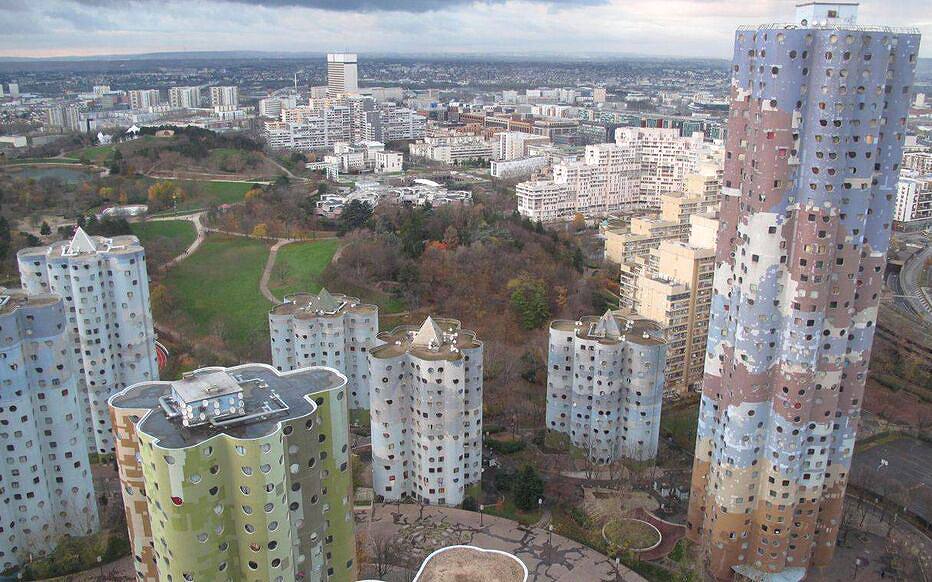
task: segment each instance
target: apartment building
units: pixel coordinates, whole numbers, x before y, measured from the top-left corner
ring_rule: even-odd
[[[353,94],[358,92],[358,84],[357,55],[353,53],[331,53],[327,55],[327,97],[335,97]]]
[[[920,37],[917,30],[857,25],[857,4],[812,2],[799,5],[794,23],[741,28],[736,31],[716,269],[686,535],[700,544],[712,575],[719,579],[802,580],[809,569],[828,566],[833,559],[859,419],[892,220],[899,168]]]
[[[201,93],[199,86],[180,86],[169,88],[169,103],[172,108],[194,109],[200,107]]]
[[[77,371],[67,324],[66,305],[60,296],[47,294],[27,294],[24,290],[0,289],[0,328],[5,333],[0,348],[0,382],[4,387],[0,417],[0,440],[5,456],[0,472],[5,501],[0,507],[4,535],[0,536],[0,565],[7,570],[50,552],[67,536],[86,536],[99,530],[97,506],[83,425],[84,409],[79,396]]]
[[[492,177],[500,179],[510,179],[527,177],[548,167],[547,159],[542,156],[535,156],[533,157],[528,157],[505,160],[492,160],[490,163],[490,173]]]
[[[680,394],[701,389],[705,357],[715,258],[715,238],[706,236],[711,229],[699,227],[694,229],[686,243],[680,240],[664,240],[639,261],[633,283],[623,287],[620,293],[625,296],[621,304],[630,306],[637,314],[658,323],[661,327],[667,342],[666,366],[664,375],[665,390]],[[714,216],[693,215],[692,220],[718,222]]]
[[[488,161],[494,156],[494,145],[480,136],[465,134],[456,134],[445,132],[435,132],[426,134],[423,140],[408,145],[410,155],[448,164],[459,164],[467,162]]]
[[[680,191],[660,195],[660,215],[633,216],[626,227],[609,229],[604,234],[605,241],[604,258],[612,263],[624,265],[633,261],[638,257],[646,257],[650,250],[657,248],[663,240],[677,240],[686,241],[689,237],[691,227],[690,218],[707,210],[702,197],[686,195]]]
[[[269,312],[272,364],[279,372],[314,366],[325,366],[336,369],[347,377],[348,407],[353,410],[369,409],[368,351],[375,345],[378,328],[378,306],[362,303],[358,298],[329,293],[325,288],[316,294],[300,293],[286,296],[283,303],[276,306]]]
[[[916,172],[921,175],[928,175],[932,174],[932,151],[921,151],[906,152],[903,156],[901,167],[905,170]]]
[[[656,323],[633,316],[608,311],[601,316],[586,316],[577,321],[557,320],[551,323],[548,362],[546,424],[548,429],[569,435],[572,444],[586,451],[591,460],[600,464],[608,464],[622,458],[642,461],[656,458],[658,444],[663,387],[663,376],[666,347],[662,332]]]
[[[334,106],[321,110],[312,110],[304,108],[298,108],[291,110],[283,110],[283,122],[266,122],[263,126],[263,137],[271,149],[277,150],[318,151],[330,149],[338,142],[351,142],[353,137],[353,125],[350,107]]]
[[[687,177],[699,169],[699,161],[707,156],[708,147],[703,145],[701,136],[697,134],[688,138],[679,137],[675,130],[659,128],[618,128],[616,132],[616,143],[587,145],[583,161],[561,163],[553,166],[553,183],[567,187],[562,198],[533,198],[534,194],[550,193],[555,190],[539,186],[520,189],[524,196],[518,195],[518,212],[531,219],[543,221],[565,219],[578,212],[588,216],[601,216],[630,209],[655,208],[659,205],[661,194],[684,190]]]
[[[239,92],[237,86],[212,86],[210,90],[211,107],[229,110],[238,108],[239,104]]]
[[[159,90],[155,89],[148,90],[130,90],[128,93],[131,109],[138,110],[155,107],[161,104],[161,98]]]
[[[64,299],[67,316],[67,327],[72,344],[72,354],[78,364],[78,391],[82,409],[82,425],[85,431],[89,450],[100,453],[108,453],[114,451],[106,400],[115,392],[137,382],[157,380],[159,376],[149,295],[145,251],[135,236],[120,236],[109,238],[88,235],[79,227],[70,241],[58,241],[47,247],[23,248],[17,255],[22,287],[29,294],[56,294]]]
[[[135,571],[139,580],[214,580],[221,578],[264,581],[299,580],[330,582],[356,580],[355,548],[346,387],[346,378],[335,370],[318,366],[280,373],[268,365],[251,363],[230,368],[209,367],[190,372],[178,381],[140,382],[110,397],[109,406],[117,436],[117,458]]]
[[[297,107],[297,96],[292,95],[285,97],[269,97],[260,99],[258,106],[258,112],[260,117],[277,120],[281,118],[283,110],[289,109],[293,109]]]
[[[480,481],[482,468],[482,413],[483,347],[474,332],[462,329],[459,321],[428,317],[421,326],[402,326],[377,335],[382,344],[369,351],[373,485],[376,495],[388,500],[411,498],[425,503],[456,506],[463,501],[467,487]]]
[[[915,172],[903,171],[900,176],[897,185],[897,194],[894,209],[893,220],[897,222],[923,224],[932,220],[932,174],[922,175]]]
[[[622,127],[615,130],[615,142],[620,146],[634,151],[639,165],[639,204],[645,207],[658,207],[660,194],[668,192],[684,190],[686,177],[698,169],[699,153],[704,146],[702,133],[694,133],[687,137],[681,137],[678,130],[665,128],[644,128]]]
[[[546,136],[516,131],[502,131],[495,136],[497,139],[496,146],[495,159],[505,161],[522,159],[528,157],[528,146],[535,144],[546,144],[550,143],[550,139]]]

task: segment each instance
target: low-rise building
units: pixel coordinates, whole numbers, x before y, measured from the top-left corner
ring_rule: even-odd
[[[430,504],[455,505],[462,503],[467,487],[480,481],[482,469],[482,423],[483,349],[474,332],[463,330],[458,320],[427,318],[422,326],[402,326],[378,336],[382,344],[369,352],[373,486],[376,494],[387,500],[410,498]]]
[[[299,580],[334,582],[356,580],[355,546],[346,387],[346,378],[334,369],[314,367],[279,373],[266,364],[245,364],[230,368],[210,367],[187,373],[181,380],[138,383],[110,397],[109,406],[117,437],[117,459],[134,563],[139,580],[215,580],[221,578],[262,581]]]
[[[492,160],[490,163],[490,172],[491,176],[499,179],[510,179],[527,177],[548,167],[547,159],[539,155],[534,157],[517,158],[506,160]]]
[[[491,160],[494,156],[494,145],[480,136],[465,134],[456,134],[444,132],[425,135],[424,140],[409,145],[409,151],[410,155],[448,164],[459,164],[469,162],[479,162]]]
[[[276,306],[269,312],[272,364],[279,372],[314,366],[326,366],[338,370],[348,378],[349,409],[369,409],[368,350],[375,345],[378,328],[378,306],[365,304],[357,298],[339,294],[332,295],[324,288],[318,294],[300,293],[286,296],[283,303]]]
[[[586,316],[577,321],[558,320],[551,323],[548,364],[546,426],[550,430],[568,434],[573,445],[584,450],[591,460],[602,465],[623,458],[641,461],[655,458],[657,453],[663,392],[666,343],[661,329],[656,323],[636,317],[607,311],[603,316]]]

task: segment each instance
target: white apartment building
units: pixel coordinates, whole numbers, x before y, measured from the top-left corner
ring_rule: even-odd
[[[0,472],[5,502],[0,507],[4,532],[0,539],[0,562],[4,571],[51,552],[65,536],[85,536],[99,530],[97,506],[83,425],[83,409],[77,386],[78,380],[64,301],[57,295],[26,293],[20,290],[0,289],[0,324],[4,337],[0,345],[0,356],[5,364],[0,369],[0,382],[4,387],[0,412],[0,440],[5,456]]]
[[[382,150],[374,152],[374,164],[373,171],[380,174],[399,173],[403,171],[403,161],[404,157],[402,153]]]
[[[212,86],[210,90],[211,107],[215,108],[232,109],[236,109],[239,104],[238,86]]]
[[[536,144],[546,144],[550,143],[550,139],[546,136],[522,132],[512,131],[504,131],[496,135],[497,140],[496,145],[495,159],[505,161],[521,159],[528,157],[528,146]]]
[[[324,366],[336,369],[347,377],[347,389],[350,396],[348,403],[350,409],[369,409],[368,351],[375,345],[378,328],[378,306],[364,304],[357,298],[339,294],[331,294],[324,288],[318,294],[300,293],[286,296],[283,303],[276,306],[268,313],[271,336],[272,364],[278,371],[288,371],[314,366]]]
[[[282,111],[288,109],[292,109],[297,107],[297,96],[289,96],[285,97],[268,97],[260,100],[258,106],[258,112],[261,117],[272,119],[280,119],[282,115]]]
[[[426,117],[409,108],[399,106],[392,102],[377,102],[371,98],[347,100],[354,111],[354,127],[357,133],[356,138],[360,140],[379,141],[384,142],[422,139],[426,133]]]
[[[383,344],[371,349],[369,356],[373,485],[375,494],[387,500],[411,498],[431,504],[456,505],[462,503],[467,487],[481,480],[483,349],[474,332],[463,330],[457,320],[428,318],[421,327],[402,326],[378,335]]]
[[[688,176],[698,171],[702,160],[708,157],[708,146],[702,143],[701,133],[687,138],[678,137],[676,130],[661,128],[619,128],[616,132],[616,143],[587,145],[582,162],[567,162],[553,165],[554,184],[567,186],[570,192],[565,199],[554,200],[549,196],[547,200],[531,198],[533,194],[554,191],[537,186],[519,189],[518,211],[532,220],[564,220],[578,212],[588,216],[601,216],[621,210],[643,208],[657,208],[662,193],[684,190]],[[548,208],[546,204],[555,204],[556,208]]]
[[[912,222],[932,219],[932,174],[922,175],[915,172],[903,171],[900,176],[897,186],[897,192],[894,210],[893,220],[900,222]]]
[[[70,241],[58,241],[47,247],[24,248],[16,254],[23,288],[30,294],[54,293],[64,298],[74,356],[79,364],[78,384],[89,448],[100,453],[108,453],[114,450],[107,399],[114,393],[136,382],[157,380],[159,375],[157,364],[144,249],[135,236],[91,237],[79,227]]]
[[[358,87],[357,55],[352,53],[331,53],[327,55],[327,73],[328,77],[327,92],[327,97],[336,97],[342,95],[348,95],[358,93]]]
[[[58,128],[69,131],[82,131],[80,106],[76,104],[58,104],[53,105],[46,109],[46,125],[51,128]]]
[[[426,135],[423,140],[409,145],[409,153],[415,157],[420,157],[447,164],[458,164],[466,162],[485,161],[490,160],[494,155],[494,147],[490,142],[479,136],[464,134],[437,133]]]
[[[201,93],[199,86],[180,86],[169,88],[169,103],[172,108],[194,109],[200,107]]]
[[[548,362],[546,424],[548,429],[568,434],[573,445],[584,450],[593,462],[607,464],[621,458],[643,461],[655,458],[658,446],[666,351],[666,343],[658,325],[650,321],[609,311],[601,316],[586,316],[577,321],[558,320],[551,323]]]
[[[330,149],[338,142],[351,142],[353,137],[353,127],[350,107],[335,106],[320,110],[314,110],[310,108],[299,108],[282,111],[283,122],[265,122],[263,126],[263,137],[271,149],[280,150],[317,151]]]
[[[916,151],[912,152],[907,152],[903,154],[901,167],[905,170],[910,170],[921,175],[928,175],[932,174],[932,151]]]
[[[403,167],[403,155],[399,152],[386,151],[383,143],[375,141],[365,141],[353,144],[342,142],[334,143],[334,154],[325,156],[325,162],[335,167],[338,172],[347,173],[355,173],[369,171],[377,173],[392,173],[401,172]]]
[[[506,160],[492,160],[490,163],[490,172],[491,176],[499,179],[510,179],[528,177],[541,170],[548,167],[547,159],[542,156],[536,156],[532,157],[518,158]]]
[[[154,89],[149,90],[130,90],[128,93],[129,96],[131,109],[137,110],[155,107],[161,104],[160,90]]]

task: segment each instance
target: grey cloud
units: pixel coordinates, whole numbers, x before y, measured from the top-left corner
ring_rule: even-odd
[[[219,0],[225,2],[269,8],[291,7],[306,8],[342,12],[400,12],[419,13],[436,11],[473,4],[504,4],[507,0]],[[611,0],[528,0],[529,2],[551,6],[557,8],[562,7],[591,6],[608,4]],[[76,0],[82,4],[99,5],[126,4],[125,0]]]

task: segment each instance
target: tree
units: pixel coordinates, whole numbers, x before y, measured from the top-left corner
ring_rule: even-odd
[[[575,231],[579,231],[585,229],[586,223],[584,216],[578,212],[574,214],[572,222],[572,226]]]
[[[259,238],[264,238],[269,236],[267,225],[264,223],[259,223],[252,229],[251,236]]]
[[[44,236],[48,236],[52,233],[51,228],[49,224],[45,221],[43,221],[40,227],[40,234]]]
[[[157,208],[163,208],[173,204],[177,201],[184,200],[185,194],[183,190],[174,183],[169,181],[159,181],[150,186],[147,192],[147,197],[149,204]]]
[[[399,543],[393,536],[385,533],[370,535],[367,545],[369,556],[373,565],[376,567],[377,573],[379,578],[385,578],[392,560],[403,553],[402,548]]]
[[[369,220],[372,215],[373,211],[372,207],[366,202],[356,200],[352,200],[344,209],[340,216],[340,233],[346,233],[364,226]]]
[[[531,330],[537,328],[547,321],[551,315],[549,306],[547,289],[543,281],[539,279],[533,279],[525,275],[508,281],[508,287],[511,291],[511,305],[518,315],[522,326],[527,330]]]
[[[526,511],[530,511],[538,506],[538,500],[542,498],[544,490],[544,482],[532,465],[525,465],[517,475],[513,482],[513,492],[515,505],[520,509]]]

